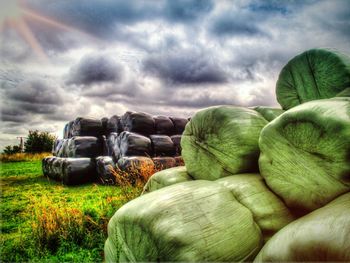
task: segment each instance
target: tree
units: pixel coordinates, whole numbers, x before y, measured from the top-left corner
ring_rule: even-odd
[[[11,154],[20,153],[21,151],[20,147],[18,145],[14,145],[14,146],[9,145],[5,147],[3,151],[4,154]]]
[[[33,131],[29,131],[29,133],[27,137],[27,139],[24,145],[25,147],[25,152],[29,153],[33,153],[50,152],[52,149],[54,142],[57,138],[55,136],[50,134],[47,132],[40,132],[37,130]]]

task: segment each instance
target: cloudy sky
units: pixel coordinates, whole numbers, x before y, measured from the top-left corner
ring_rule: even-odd
[[[274,91],[279,72],[289,59],[307,49],[319,47],[335,48],[346,53],[350,53],[350,0],[305,1],[299,0],[282,1],[234,0],[230,1],[220,0],[146,0],[95,0],[30,0],[26,1],[0,0],[0,44],[1,62],[0,66],[1,120],[0,150],[6,145],[18,143],[16,136],[25,136],[30,128],[52,132],[60,136],[65,123],[79,116],[86,116],[99,118],[123,113],[127,110],[145,111],[154,114],[189,116],[201,108],[213,105],[228,104],[247,106],[259,105],[278,106]]]

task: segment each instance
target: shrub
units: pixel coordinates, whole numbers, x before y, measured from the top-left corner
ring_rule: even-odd
[[[21,152],[21,148],[19,146],[15,145],[13,146],[9,145],[5,147],[3,151],[4,154],[14,154],[19,153]]]
[[[25,144],[24,143],[26,153],[33,153],[50,152],[52,149],[56,137],[52,135],[47,132],[40,132],[37,130],[33,131],[29,131]]]

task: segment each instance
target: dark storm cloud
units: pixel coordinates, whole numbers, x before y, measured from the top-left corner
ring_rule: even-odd
[[[165,18],[171,21],[182,22],[180,23],[192,21],[197,19],[201,16],[210,12],[214,7],[214,3],[210,0],[179,0],[175,1],[171,0],[168,0],[165,6],[164,10]]]
[[[67,84],[86,85],[105,82],[115,82],[117,83],[121,81],[123,73],[123,69],[121,65],[114,61],[113,59],[103,55],[97,54],[85,56],[79,61],[77,65],[73,66],[70,70],[67,82]]]
[[[203,52],[199,52],[196,50],[180,50],[177,52],[172,52],[162,55],[156,55],[148,57],[143,63],[144,71],[157,77],[161,80],[170,84],[194,84],[217,83],[225,83],[227,80],[227,76],[225,71],[215,59],[207,55]]]

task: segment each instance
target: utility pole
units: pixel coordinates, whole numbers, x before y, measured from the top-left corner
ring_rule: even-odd
[[[20,136],[16,138],[20,139],[20,145],[19,145],[21,153],[22,152],[24,152],[24,139],[28,138],[26,137]]]

